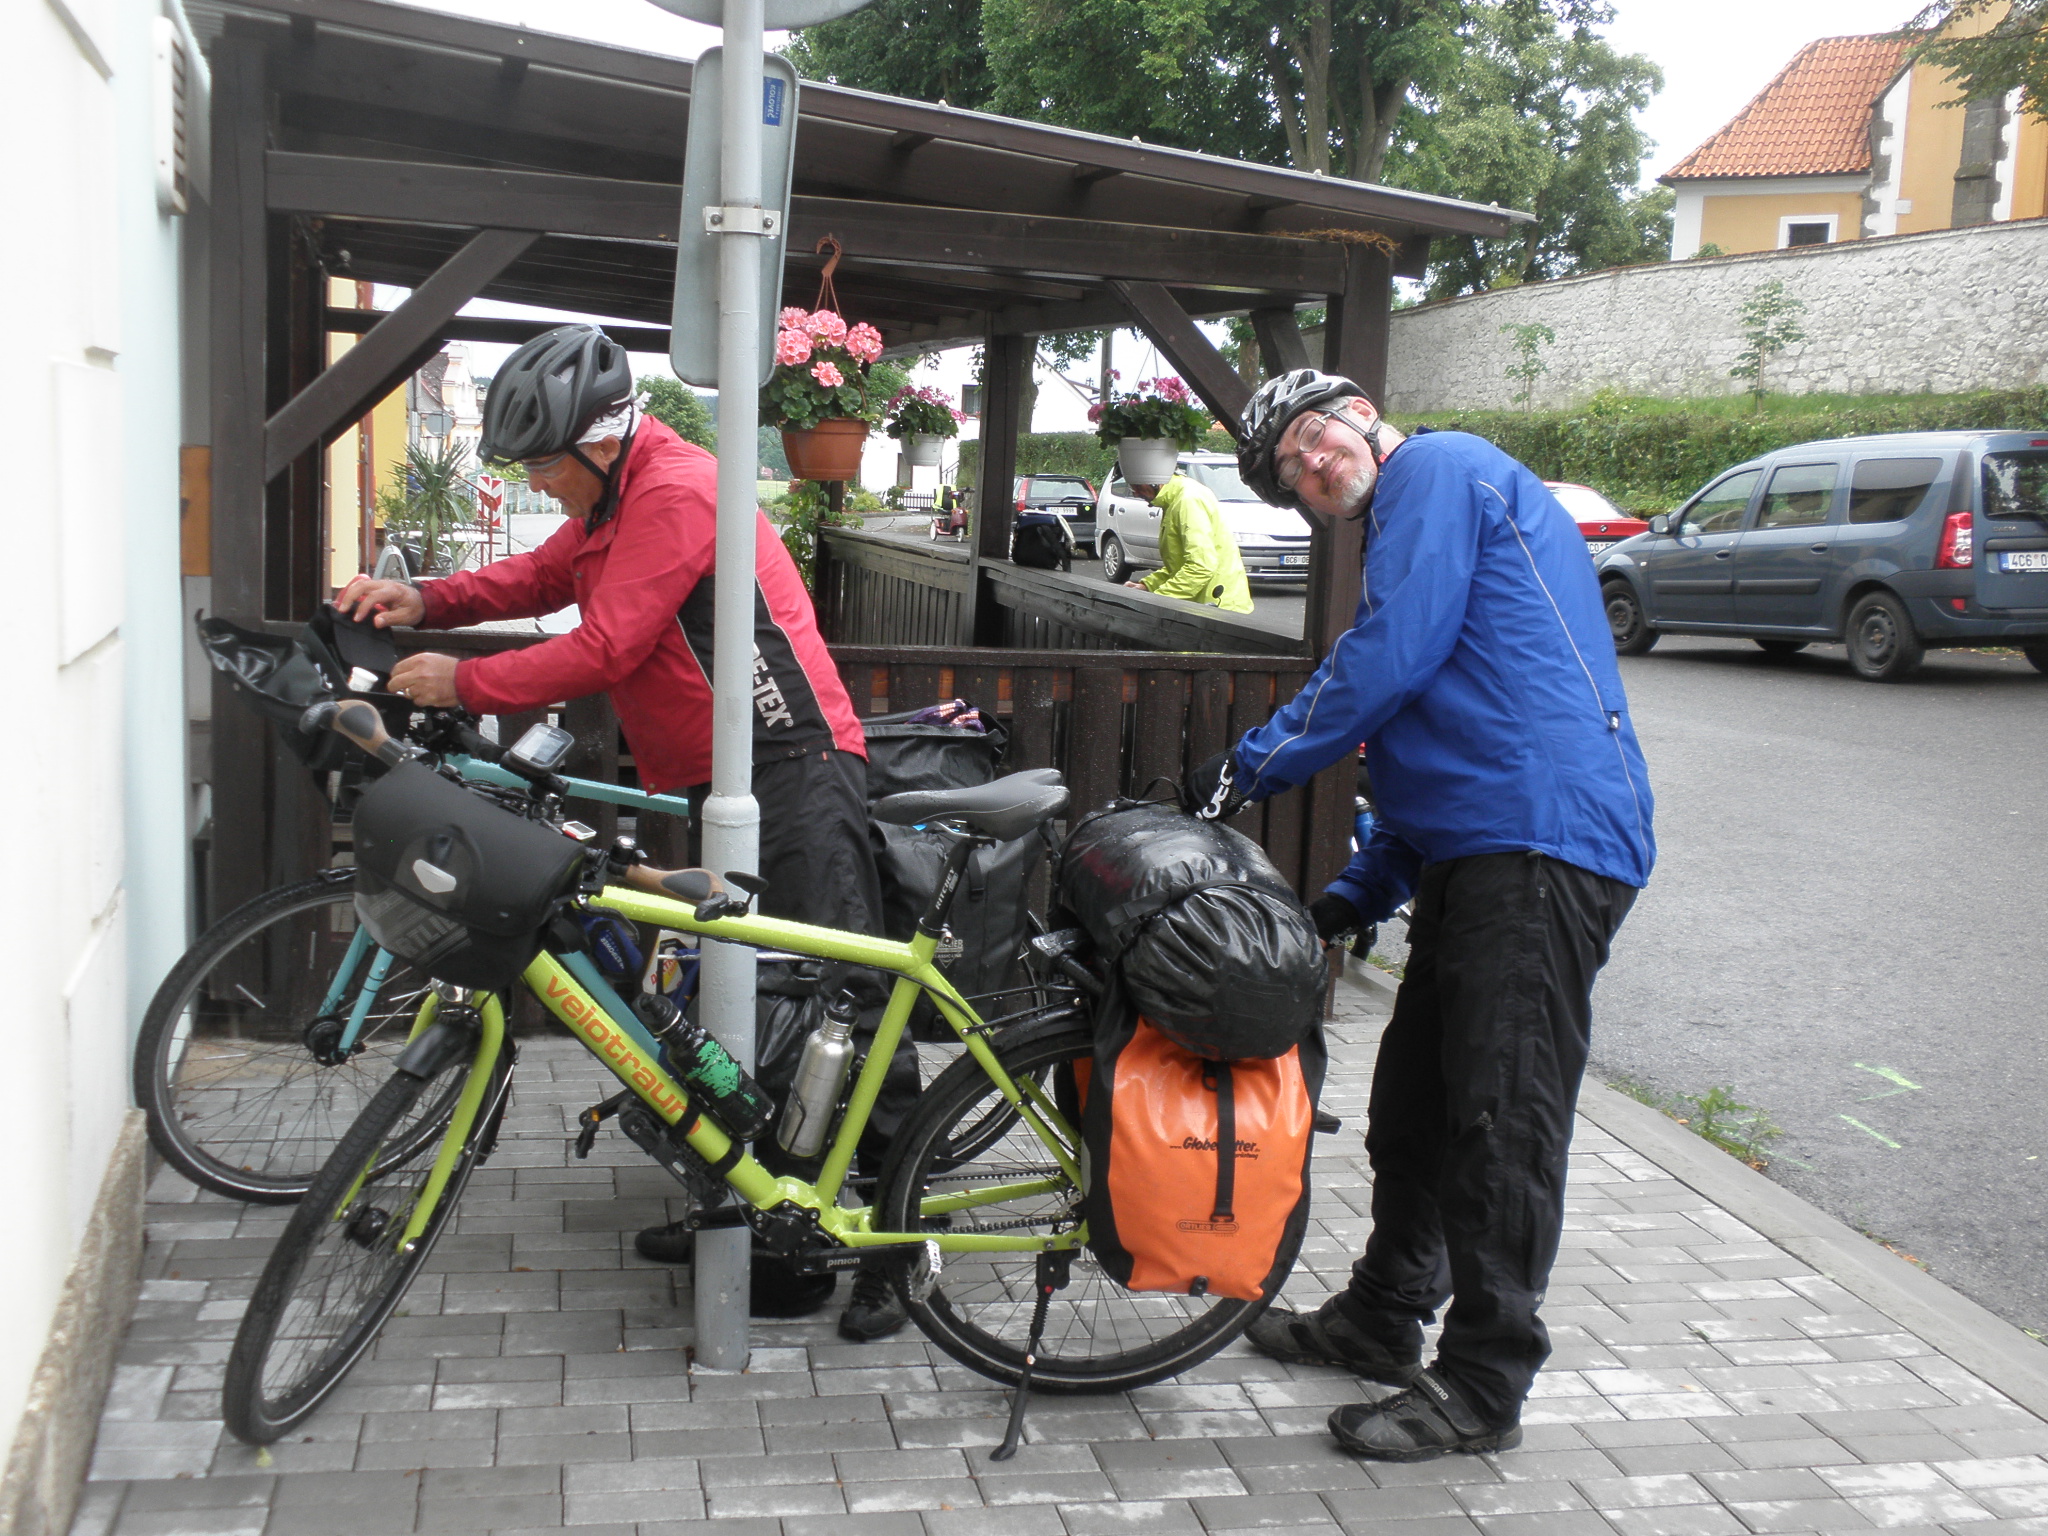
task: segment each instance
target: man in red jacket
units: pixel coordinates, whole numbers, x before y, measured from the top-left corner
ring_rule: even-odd
[[[529,484],[560,502],[572,517],[537,550],[419,586],[358,576],[336,599],[338,609],[385,624],[422,624],[436,628],[547,614],[575,603],[581,616],[575,630],[526,649],[464,660],[432,652],[407,656],[391,674],[390,687],[419,704],[503,715],[604,691],[611,696],[644,787],[701,801],[710,779],[716,460],[636,408],[626,352],[595,327],[571,324],[517,348],[496,375],[486,398],[482,458],[525,463]],[[816,625],[809,593],[779,537],[763,516],[757,524],[753,697],[755,798],[775,813],[762,818],[760,838],[761,910],[771,916],[879,934],[882,900],[867,831],[864,734]],[[864,1340],[897,1330],[906,1318],[882,1271],[861,1271],[841,1332]],[[657,1228],[640,1235],[643,1256],[676,1262],[688,1256],[687,1232]]]

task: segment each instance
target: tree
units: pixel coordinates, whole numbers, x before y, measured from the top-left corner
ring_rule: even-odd
[[[1498,333],[1511,335],[1515,357],[1503,371],[1507,379],[1521,384],[1521,391],[1512,397],[1515,402],[1522,403],[1527,411],[1532,412],[1535,381],[1550,370],[1539,355],[1540,347],[1556,342],[1555,332],[1546,325],[1534,322],[1522,323],[1509,322],[1498,327]]]
[[[880,92],[971,109],[988,108],[994,86],[982,38],[982,0],[879,0],[849,17],[796,33],[787,51],[802,75]]]
[[[635,387],[642,410],[669,426],[683,439],[715,452],[716,436],[712,417],[702,398],[678,380],[664,375],[646,375],[635,380]]]
[[[473,523],[476,513],[474,488],[468,477],[469,450],[465,443],[450,439],[431,452],[422,444],[409,445],[404,459],[390,465],[400,483],[388,486],[378,505],[386,527],[415,534],[419,539],[422,571],[435,572],[440,566],[439,542],[452,530]]]
[[[1945,68],[1962,102],[2001,99],[2017,88],[2021,93],[2021,110],[2048,121],[2048,0],[2008,0],[1983,0],[1935,0],[1914,17],[1906,31],[1923,34],[1910,55],[1913,60]],[[1982,19],[1992,24],[1966,36],[1955,25]]]
[[[1805,307],[1804,302],[1788,292],[1782,281],[1774,279],[1758,284],[1749,294],[1737,315],[1746,344],[1735,366],[1730,369],[1730,377],[1748,382],[1758,411],[1765,395],[1764,372],[1767,360],[1806,338],[1799,318]]]
[[[1672,195],[1668,190],[1635,191],[1642,160],[1652,147],[1634,120],[1662,84],[1662,73],[1647,58],[1617,53],[1592,30],[1612,18],[1609,7],[1589,3],[1558,13],[1524,0],[1484,0],[1471,6],[1460,67],[1407,118],[1388,181],[1406,188],[1532,211],[1537,220],[1505,239],[1439,238],[1434,247],[1428,293],[1440,297],[1669,257]]]

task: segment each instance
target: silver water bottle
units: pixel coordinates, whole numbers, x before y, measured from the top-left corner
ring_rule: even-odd
[[[852,1038],[858,1012],[852,996],[843,993],[827,1005],[825,1020],[805,1042],[777,1132],[777,1143],[792,1156],[802,1158],[816,1157],[824,1148],[837,1107],[856,1053]]]

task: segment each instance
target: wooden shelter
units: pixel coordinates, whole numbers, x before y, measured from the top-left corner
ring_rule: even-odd
[[[630,348],[666,352],[691,64],[373,0],[187,0],[212,68],[209,372],[212,403],[211,560],[215,611],[235,619],[301,619],[327,595],[322,450],[450,339],[523,340],[542,324],[459,316],[479,296],[600,315]],[[964,573],[945,569],[950,615],[930,676],[976,665],[972,647],[1005,639],[993,569],[1007,552],[1015,447],[1036,334],[1099,326],[1139,326],[1224,424],[1235,425],[1247,391],[1194,321],[1249,313],[1269,369],[1310,362],[1293,315],[1304,304],[1329,306],[1322,365],[1377,389],[1384,377],[1392,278],[1421,273],[1434,234],[1504,235],[1522,214],[828,86],[803,87],[784,302],[807,303],[817,284],[817,239],[835,235],[845,252],[835,280],[846,313],[877,325],[897,353],[978,341],[988,348],[978,518]],[[247,813],[215,818],[214,905],[306,868],[321,837],[296,773],[274,759],[259,723],[225,703],[214,716],[214,803]],[[1360,579],[1356,526],[1338,525],[1313,539],[1307,648],[1315,654],[1349,621]],[[412,297],[388,315],[328,307],[326,276],[408,286]],[[357,344],[323,367],[331,331],[361,332]],[[1327,793],[1329,815],[1349,808],[1349,790]],[[1225,703],[1219,722],[1264,715]],[[1071,643],[1071,626],[1039,644]],[[858,705],[883,696],[856,684]]]

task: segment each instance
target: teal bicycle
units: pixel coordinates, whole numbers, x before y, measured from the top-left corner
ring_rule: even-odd
[[[341,1135],[390,1076],[432,979],[374,942],[355,917],[355,870],[339,866],[263,894],[224,915],[200,936],[159,986],[143,1019],[133,1059],[134,1102],[145,1111],[152,1143],[167,1163],[204,1188],[250,1203],[289,1203],[300,1199]],[[477,733],[470,717],[455,711],[424,711],[415,734],[433,756],[476,784],[521,790],[525,782],[498,764],[500,749]],[[687,818],[688,801],[587,779],[562,778],[567,798]],[[450,1096],[422,1101],[393,1143],[394,1156],[433,1135],[454,1105]]]

